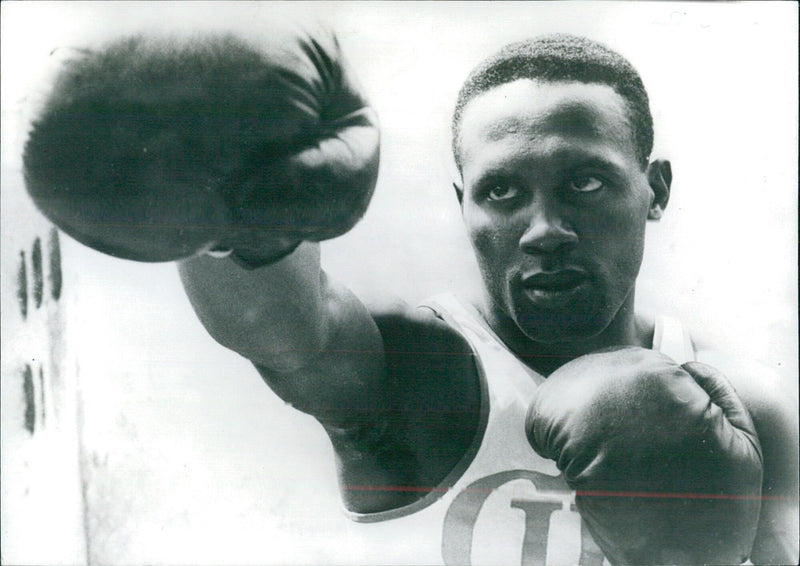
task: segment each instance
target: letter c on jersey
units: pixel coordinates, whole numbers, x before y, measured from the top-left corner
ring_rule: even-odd
[[[565,492],[561,479],[530,470],[510,470],[491,475],[475,481],[458,494],[451,504],[444,519],[442,542],[442,555],[445,566],[471,565],[473,533],[479,515],[484,504],[493,491],[509,482],[521,479],[530,481],[539,492]],[[552,513],[562,508],[563,503],[557,499],[547,500],[535,500],[513,499],[510,506],[523,510],[525,517],[525,531],[521,556],[521,566],[545,566],[550,518]],[[603,562],[603,555],[582,522],[580,541],[581,548],[579,566],[601,566]],[[571,511],[576,511],[575,505],[570,505]]]

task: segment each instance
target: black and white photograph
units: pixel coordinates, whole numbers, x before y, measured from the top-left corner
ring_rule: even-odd
[[[11,565],[251,565],[540,566],[798,564],[798,552],[798,4],[790,2],[18,2],[2,2],[2,147],[0,279],[0,562]]]

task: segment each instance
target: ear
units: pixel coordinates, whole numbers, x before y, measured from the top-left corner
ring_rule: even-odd
[[[457,198],[459,203],[459,205],[463,205],[463,187],[456,182],[453,182],[452,185],[456,193]]]
[[[653,196],[648,214],[648,219],[653,220],[659,220],[669,200],[672,177],[671,166],[669,160],[655,160],[647,166],[646,173]]]

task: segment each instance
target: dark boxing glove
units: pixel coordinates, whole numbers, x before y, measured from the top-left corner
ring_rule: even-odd
[[[748,412],[725,377],[711,367],[694,362],[679,366],[663,354],[639,348],[624,348],[582,356],[559,368],[538,388],[527,418],[527,434],[534,449],[544,457],[555,460],[571,488],[576,489],[576,504],[587,526],[608,559],[615,564],[741,564],[748,558],[758,524],[763,464],[759,440]]]
[[[96,50],[85,50],[65,64],[38,119],[34,121],[24,152],[25,186],[40,210],[64,231],[83,243],[114,256],[143,261],[169,261],[211,250],[232,250],[234,255],[252,266],[273,261],[292,251],[302,240],[321,240],[337,236],[351,228],[364,213],[375,186],[379,159],[377,121],[346,65],[334,34],[324,27],[281,19],[247,33],[209,32],[193,35],[146,35],[124,38]]]

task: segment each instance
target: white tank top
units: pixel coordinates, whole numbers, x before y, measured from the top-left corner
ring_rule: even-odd
[[[475,310],[451,294],[437,296],[422,303],[467,338],[475,354],[483,391],[482,424],[473,446],[445,480],[422,499],[404,507],[372,514],[347,513],[355,522],[348,527],[353,554],[362,564],[479,565],[578,565],[597,566],[607,563],[583,524],[575,506],[574,494],[552,460],[542,458],[530,447],[525,434],[525,419],[532,395],[545,378],[522,363],[489,328]],[[654,347],[680,363],[694,359],[690,338],[678,320],[662,317],[656,320]]]

